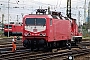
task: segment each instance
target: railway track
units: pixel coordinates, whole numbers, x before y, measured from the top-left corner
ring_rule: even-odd
[[[53,53],[51,52],[31,52],[30,49],[27,49],[22,46],[21,40],[16,41],[18,42],[17,47],[17,51],[14,53],[10,51],[12,47],[12,43],[11,45],[12,40],[10,39],[5,39],[3,40],[4,39],[0,40],[0,42],[3,41],[4,43],[1,43],[0,44],[0,52],[1,50],[0,60],[20,60],[18,59],[22,60],[20,59],[26,60],[24,59],[35,60],[41,60],[39,59],[44,60],[50,59],[56,57],[63,57],[64,56],[63,60],[64,59],[67,59],[68,55],[78,56],[81,55],[90,53],[90,49],[78,49],[68,50],[62,51],[64,50],[57,51]],[[10,43],[6,43],[4,42],[8,42]],[[83,43],[84,43],[84,42],[83,41]]]
[[[89,39],[85,38],[81,40],[84,41],[89,41],[90,39],[88,38]]]
[[[2,60],[6,59],[11,60],[9,59],[17,60],[22,59],[20,60],[24,59],[23,60],[27,59],[32,60],[45,60],[50,59],[55,57],[59,57],[66,56],[66,60],[68,56],[69,55],[73,55],[74,57],[77,56],[90,53],[90,49],[79,49],[75,50],[68,50],[62,51],[58,51],[54,53],[50,52],[46,52],[42,53],[41,51],[41,53],[37,52],[37,53],[23,52],[22,53],[20,52],[13,53],[9,53],[5,56],[3,53],[0,57]]]
[[[0,52],[1,50],[2,49],[11,49],[12,47],[12,38],[2,38],[4,39],[0,39]],[[23,47],[22,44],[21,40],[17,40],[17,45],[16,43],[17,47]]]

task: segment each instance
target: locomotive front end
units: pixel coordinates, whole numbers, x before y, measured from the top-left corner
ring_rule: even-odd
[[[23,43],[24,47],[30,48],[33,49],[39,47],[43,47],[43,44],[44,46],[47,39],[47,38],[46,34],[47,36],[46,31],[46,19],[44,18],[36,18],[32,17],[34,18],[27,17],[26,19],[25,17],[25,21],[23,25],[24,25],[23,29],[24,27],[23,32]]]

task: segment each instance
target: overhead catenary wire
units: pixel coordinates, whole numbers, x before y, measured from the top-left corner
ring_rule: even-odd
[[[35,4],[40,5],[41,4],[42,5],[46,5],[55,6],[55,5],[44,3],[38,1],[32,0],[34,1],[30,0],[29,0],[31,3],[37,5]],[[11,4],[18,4],[18,6],[22,6],[18,8],[27,8],[23,6],[27,6],[27,4],[23,3],[18,3],[18,0],[14,0],[17,2],[13,3],[15,2],[8,2]],[[59,7],[61,5],[61,1],[63,0],[60,0],[60,2]],[[8,3],[5,1],[0,1],[1,2]],[[28,4],[28,6],[31,6],[32,8],[33,4],[32,6]],[[58,4],[58,2],[59,0],[57,2],[57,6]],[[10,6],[10,8],[11,8],[11,7]],[[34,7],[33,6],[33,8],[34,8]]]
[[[10,6],[10,8],[12,8],[13,10],[12,11],[14,10],[15,13],[15,11],[13,7],[15,7],[15,5],[18,7],[19,7],[19,8],[17,8],[18,9],[20,8],[22,11],[24,8],[25,10],[30,10],[32,6],[33,7],[33,9],[37,7],[35,7],[32,5],[31,4],[34,4],[40,6],[41,5],[41,6],[44,6],[45,5],[45,6],[56,6],[52,4],[48,4],[48,3],[41,2],[37,0],[37,1],[36,0],[21,0],[24,1],[24,3],[23,2],[21,3],[21,1],[17,4],[17,2],[18,0],[15,0],[16,2],[9,2],[10,3],[10,5],[14,5],[14,6]],[[59,5],[61,7],[61,5],[63,0],[59,0],[57,1],[57,7]],[[7,1],[0,1],[0,2],[3,2],[5,4],[9,3]],[[83,3],[83,1],[82,0],[78,1],[78,3],[82,4],[80,2],[82,2]],[[26,2],[25,1],[27,1],[30,2],[31,4],[26,4]],[[75,0],[72,0],[75,3]],[[5,5],[5,9],[7,5]],[[71,9],[74,9],[75,7]],[[83,9],[83,8],[80,8],[80,9]],[[90,1],[90,0],[89,1]],[[28,7],[27,7],[28,6]],[[16,8],[15,8],[16,9]],[[16,11],[17,11],[17,10]]]
[[[36,1],[32,0],[34,1],[29,1],[32,2],[34,4],[39,4],[37,5],[43,4],[41,5],[46,5],[55,6],[51,4],[48,4]],[[23,4],[22,2],[22,4],[17,2],[16,0],[16,3],[12,2],[8,2],[10,3],[8,4],[14,4],[23,5],[27,5],[27,4]],[[0,1],[0,2],[7,3],[9,3],[5,1]],[[28,5],[29,5],[30,4],[28,4]]]

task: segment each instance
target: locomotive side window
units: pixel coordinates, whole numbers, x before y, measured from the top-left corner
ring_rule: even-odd
[[[50,19],[50,25],[52,25],[52,19]]]
[[[26,23],[25,21],[26,25],[45,25],[46,23],[46,19],[44,18],[26,18]]]

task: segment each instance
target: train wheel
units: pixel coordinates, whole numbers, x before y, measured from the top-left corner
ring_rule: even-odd
[[[53,43],[48,43],[48,51],[52,52]]]
[[[20,40],[20,38],[21,37],[17,36],[17,40]]]
[[[35,50],[33,49],[35,48],[31,47],[31,51]]]
[[[71,43],[66,43],[67,48],[70,50],[71,50]]]
[[[82,38],[77,38],[77,44],[79,44],[81,42]]]
[[[22,45],[27,48],[28,48],[28,45],[24,44]]]
[[[66,46],[70,51],[71,49],[71,40],[67,40],[66,42]]]
[[[23,46],[27,48],[29,48],[29,41],[28,40],[24,40],[23,42]]]

